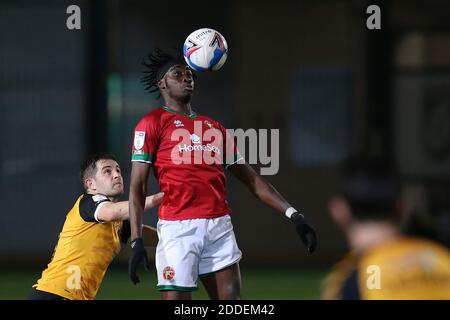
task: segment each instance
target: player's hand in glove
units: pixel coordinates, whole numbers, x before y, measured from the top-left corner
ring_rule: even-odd
[[[290,218],[293,223],[294,223],[296,227],[296,231],[307,248],[310,253],[314,252],[317,245],[317,240],[316,233],[313,227],[308,224],[304,216],[298,212],[294,212]]]
[[[135,285],[140,282],[139,278],[136,273],[137,269],[142,262],[144,263],[144,267],[148,272],[149,268],[149,265],[147,253],[144,246],[143,239],[141,238],[137,238],[131,242],[132,253],[128,265],[128,272],[130,277],[132,281]]]

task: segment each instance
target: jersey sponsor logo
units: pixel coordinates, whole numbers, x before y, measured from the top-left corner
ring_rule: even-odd
[[[144,146],[145,138],[145,131],[135,131],[134,142],[134,146],[136,150],[140,150]]]
[[[194,133],[195,134],[191,134],[190,136],[190,140],[195,144],[200,144],[201,142],[201,138]]]
[[[183,128],[179,128],[172,130],[170,140],[178,142],[173,148],[171,152],[171,159],[174,164],[222,164],[223,162],[222,156],[223,150],[223,141],[224,137],[220,129],[214,128],[207,128],[205,131],[205,124],[203,120],[199,121],[194,121],[194,130],[190,131]]]
[[[169,266],[166,266],[163,270],[163,277],[165,280],[169,280],[169,281],[174,279],[175,275],[175,273],[174,269]]]
[[[175,120],[174,123],[177,128],[180,127],[184,127],[184,125],[181,120]]]
[[[182,145],[178,145],[179,152],[184,152],[201,151],[214,152],[220,155],[221,153],[219,148],[209,143],[205,145],[198,145],[200,144],[194,145],[190,145],[186,144]]]

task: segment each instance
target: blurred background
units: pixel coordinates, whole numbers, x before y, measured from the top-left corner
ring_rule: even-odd
[[[450,2],[446,0],[336,1],[211,1],[66,0],[2,0],[0,4],[0,187],[0,299],[23,299],[48,263],[67,213],[82,190],[78,175],[79,165],[90,153],[105,151],[116,155],[123,169],[125,183],[129,183],[131,145],[134,126],[143,115],[161,105],[162,101],[144,91],[139,81],[142,74],[141,60],[154,48],[181,47],[188,34],[201,27],[215,28],[227,39],[229,50],[228,60],[220,72],[199,74],[193,105],[195,111],[219,120],[228,128],[280,129],[280,168],[277,175],[266,177],[294,206],[303,210],[318,232],[319,245],[315,255],[308,255],[297,236],[291,223],[257,201],[237,180],[229,176],[228,189],[236,235],[242,251],[243,297],[249,299],[317,299],[322,278],[347,249],[343,235],[333,224],[327,212],[327,200],[338,190],[340,161],[356,153],[380,156],[395,166],[400,173],[409,214],[403,226],[408,233],[421,234],[450,245]],[[128,252],[126,248],[115,261],[100,290],[98,298],[156,298],[156,276],[153,270],[138,288],[132,286],[125,271]],[[375,3],[381,7],[381,30],[368,30],[366,7]],[[81,8],[81,30],[66,29],[67,7],[74,4]],[[156,224],[156,210],[145,217],[147,223]],[[154,178],[148,190],[155,192],[157,188]],[[203,290],[196,297],[206,297]]]

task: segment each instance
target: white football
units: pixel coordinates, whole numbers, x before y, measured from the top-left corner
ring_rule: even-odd
[[[183,51],[184,58],[187,64],[193,69],[197,71],[217,71],[223,66],[227,58],[228,48],[225,38],[216,30],[209,28],[202,28],[191,33],[184,42]]]

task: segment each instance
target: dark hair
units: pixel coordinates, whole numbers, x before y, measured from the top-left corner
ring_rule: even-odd
[[[99,153],[92,155],[84,162],[83,163],[80,168],[80,176],[83,187],[85,187],[84,183],[85,179],[94,177],[96,173],[97,169],[96,163],[100,160],[113,160],[117,162],[116,158],[112,154],[102,153]]]
[[[399,199],[400,189],[400,185],[395,171],[385,160],[363,157],[359,156],[350,159],[344,162],[342,168],[342,181],[341,190],[342,194],[350,204],[353,216],[359,220],[386,220],[391,219],[395,221],[398,217],[397,200]]]
[[[141,78],[141,82],[144,86],[146,91],[151,93],[159,91],[158,83],[164,76],[167,71],[173,66],[177,64],[182,64],[181,56],[180,52],[177,57],[167,53],[158,48],[156,48],[152,53],[148,54],[146,58],[142,61],[142,65],[147,68],[142,73],[147,74]]]
[[[185,63],[183,57],[182,51],[176,48],[172,49],[173,55],[156,48],[155,50],[146,56],[142,62],[142,65],[147,69],[142,72],[146,75],[141,78],[141,83],[144,85],[144,89],[150,93],[159,92],[158,82],[163,78],[167,71],[175,65],[184,65]],[[197,79],[195,72],[191,68],[193,80]],[[162,94],[158,93],[158,98],[160,98]]]

